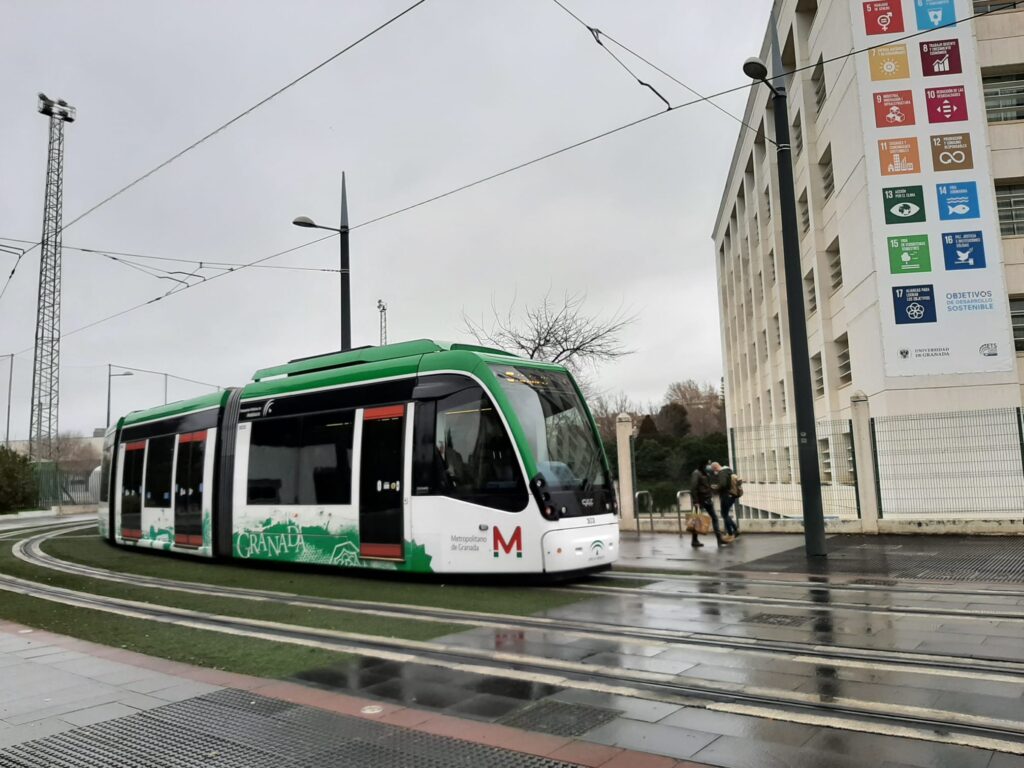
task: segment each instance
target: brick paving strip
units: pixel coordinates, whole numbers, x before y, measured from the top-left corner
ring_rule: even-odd
[[[0,645],[17,637],[32,644],[16,654],[24,661],[49,659],[56,667],[91,664],[101,670],[105,661],[178,679],[178,684],[126,669],[112,669],[94,679],[122,689],[122,694],[53,705],[47,703],[71,695],[69,690],[55,690],[38,709],[46,713],[48,704],[63,723],[55,730],[43,728],[29,738],[41,738],[60,731],[64,727],[85,726],[198,696],[219,687],[238,689],[262,696],[346,716],[364,719],[419,732],[593,768],[708,768],[701,764],[569,738],[529,732],[501,725],[462,719],[443,714],[311,688],[295,683],[203,668],[85,641],[9,622],[0,622]],[[11,730],[30,725],[27,718],[37,716],[30,713],[20,717],[0,718],[0,753],[10,740],[3,737]],[[0,678],[6,672],[0,666]],[[0,702],[0,714],[5,702]]]

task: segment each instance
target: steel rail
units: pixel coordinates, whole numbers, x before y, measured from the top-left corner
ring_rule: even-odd
[[[708,650],[768,656],[781,656],[813,664],[834,664],[843,666],[870,665],[892,671],[960,677],[1018,683],[1024,682],[1024,663],[1002,660],[973,659],[968,664],[955,657],[899,651],[751,638],[747,639],[709,633],[630,627],[611,623],[489,613],[401,604],[387,604],[351,599],[314,597],[276,591],[223,586],[132,574],[131,585],[219,597],[279,603],[292,606],[357,613],[392,618],[458,623],[512,630],[530,629],[562,632],[579,637],[613,640],[625,645],[652,644],[673,648],[693,648],[697,653]],[[52,531],[37,534],[16,544],[13,553],[27,563],[67,574],[119,583],[124,583],[124,573],[66,561],[42,551],[43,541],[68,531]]]
[[[822,722],[836,728],[873,733],[884,732],[918,740],[959,745],[1024,755],[1024,725],[1018,722],[917,707],[900,707],[832,696],[691,680],[684,682],[666,674],[606,667],[507,652],[488,651],[433,642],[401,640],[211,614],[78,592],[0,574],[0,589],[76,607],[98,610],[122,616],[242,636],[497,676],[533,680],[559,686],[580,688],[722,711],[768,711],[793,722]]]

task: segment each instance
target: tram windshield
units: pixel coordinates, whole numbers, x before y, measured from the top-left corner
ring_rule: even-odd
[[[493,365],[492,369],[513,406],[539,470],[552,489],[587,489],[606,483],[601,451],[580,398],[567,374],[523,366]]]

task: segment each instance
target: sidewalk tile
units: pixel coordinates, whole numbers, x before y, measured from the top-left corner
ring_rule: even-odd
[[[61,719],[76,726],[85,726],[137,713],[137,710],[119,702],[112,702],[98,706],[78,710],[62,715]]]
[[[674,768],[676,761],[672,758],[656,755],[633,752],[623,752],[602,765],[601,768]]]
[[[600,768],[606,765],[610,760],[623,752],[620,748],[578,741],[575,741],[553,752],[548,756],[552,759],[573,763],[590,768]]]
[[[212,686],[196,682],[184,682],[177,685],[152,692],[151,696],[170,702],[174,702],[192,698],[207,693],[218,690],[218,686]]]

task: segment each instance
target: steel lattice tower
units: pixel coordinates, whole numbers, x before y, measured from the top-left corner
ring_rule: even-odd
[[[30,431],[30,455],[34,460],[53,458],[53,449],[58,429],[62,227],[63,156],[64,152],[64,123],[75,121],[75,109],[62,100],[53,101],[40,92],[38,111],[49,117],[49,147],[45,191],[35,338]]]

